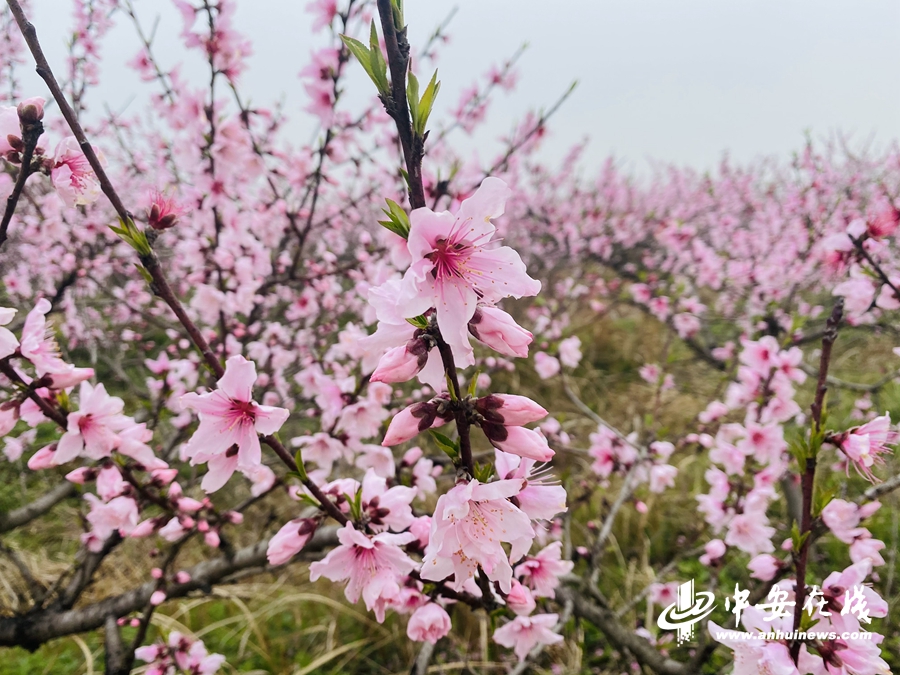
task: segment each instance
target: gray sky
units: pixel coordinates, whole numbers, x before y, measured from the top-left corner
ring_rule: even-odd
[[[580,86],[550,124],[552,133],[541,152],[550,162],[560,159],[572,145],[590,137],[584,165],[596,167],[611,153],[636,172],[644,172],[650,159],[712,169],[726,151],[736,160],[749,161],[760,155],[787,156],[802,145],[806,130],[820,138],[842,130],[858,148],[871,139],[879,146],[900,138],[900,56],[897,49],[900,20],[900,3],[895,0],[533,0],[406,0],[411,42],[420,44],[455,5],[459,9],[450,26],[451,39],[438,64],[443,85],[435,115],[456,106],[461,89],[493,64],[499,64],[526,41],[530,46],[520,61],[520,82],[514,94],[499,93],[490,112],[490,124],[477,138],[457,137],[462,148],[496,148],[491,139],[507,131],[527,109],[551,104],[575,78]],[[242,76],[241,90],[259,106],[282,99],[296,120],[290,130],[307,141],[316,126],[303,107],[302,87],[296,76],[313,46],[304,0],[239,0],[238,27],[255,41],[250,70]],[[129,24],[124,23],[108,36],[104,48],[103,85],[88,99],[96,112],[105,100],[114,108],[141,105],[135,75],[122,65],[139,50]],[[53,66],[62,68],[65,51],[62,46],[71,15],[65,0],[34,0],[34,20]],[[137,0],[138,9],[148,29],[159,14],[158,50],[167,65],[178,52],[179,17],[167,0]],[[368,95],[371,86],[356,65],[348,82],[349,98]]]

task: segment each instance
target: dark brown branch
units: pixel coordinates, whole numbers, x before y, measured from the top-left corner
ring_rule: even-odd
[[[403,151],[408,177],[410,205],[414,209],[426,206],[421,168],[424,153],[422,140],[416,138],[412,128],[406,92],[406,75],[408,64],[409,46],[406,39],[404,26],[400,35],[395,25],[391,0],[376,0],[381,22],[391,76],[391,91],[390,98],[385,104],[387,112],[395,121]]]
[[[821,432],[822,415],[827,387],[827,379],[833,345],[837,338],[838,329],[843,313],[843,299],[838,299],[826,324],[825,334],[823,338],[815,398],[811,407],[812,423],[811,440],[812,452],[806,457],[801,478],[802,504],[802,520],[800,529],[802,542],[796,556],[796,575],[795,594],[796,602],[793,623],[793,631],[799,630],[806,597],[806,573],[810,547],[812,542],[813,518],[812,514],[817,460],[815,454],[818,450],[818,438]],[[790,652],[796,664],[802,644],[799,640],[791,643]]]
[[[28,124],[22,124],[22,140],[24,144],[18,175],[12,193],[8,196],[3,217],[0,223],[0,248],[8,238],[8,229],[28,177],[33,173],[32,166],[32,161],[37,143],[43,131],[43,124],[39,121]]]
[[[85,155],[98,178],[102,190],[124,223],[130,219],[130,215],[111,183],[93,149],[88,141],[74,111],[67,101],[57,82],[43,53],[34,27],[26,18],[18,0],[6,0],[36,62],[38,74],[45,80],[71,130],[80,144]],[[154,253],[141,257],[141,262],[152,279],[152,289],[172,310],[216,377],[221,378],[224,373],[223,367],[212,351],[208,342],[184,310],[183,306],[172,290]],[[328,514],[343,524],[348,520],[310,479],[304,479],[304,484]],[[268,436],[262,440],[273,449],[290,470],[297,470],[296,464],[290,454],[276,438]],[[59,419],[51,416],[56,422],[61,423]]]
[[[67,417],[63,412],[52,406],[42,397],[35,390],[34,383],[28,384],[22,379],[9,362],[9,359],[4,359],[0,361],[0,372],[11,381],[23,387],[25,393],[39,408],[44,415],[58,424],[61,428],[66,429],[67,425]]]
[[[123,222],[127,221],[130,216],[119,196],[112,185],[97,155],[89,142],[73,108],[68,102],[53,73],[39,43],[34,25],[28,21],[18,0],[7,0],[8,5],[36,63],[36,72],[46,83],[63,116],[95,174],[102,190]]]

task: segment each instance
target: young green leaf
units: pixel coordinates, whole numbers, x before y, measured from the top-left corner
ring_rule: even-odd
[[[388,210],[381,209],[388,217],[387,221],[380,220],[378,223],[407,240],[410,228],[410,225],[408,216],[402,207],[391,199],[386,199],[388,206]]]
[[[371,27],[370,43],[374,45],[373,49],[367,48],[362,42],[345,35],[340,35],[342,42],[362,66],[378,90],[380,95],[385,96],[389,94],[389,87],[386,75],[386,64],[382,55],[375,30],[375,25],[373,20]]]
[[[409,323],[415,327],[423,330],[428,327],[428,320],[424,315],[419,315],[419,316],[411,318],[406,319],[408,323]]]
[[[429,430],[441,450],[447,454],[454,462],[459,458],[459,449],[457,443],[439,432],[433,430]]]
[[[304,464],[302,456],[302,450],[298,450],[295,455],[295,461],[297,468],[297,473],[301,480],[306,481],[307,479],[307,475]]]
[[[436,81],[437,74],[436,70],[417,105],[417,114],[414,126],[415,133],[422,138],[425,133],[428,119],[432,111],[435,100],[440,89],[440,82]]]

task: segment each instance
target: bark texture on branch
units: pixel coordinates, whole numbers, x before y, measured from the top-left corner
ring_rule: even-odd
[[[126,592],[105,599],[87,606],[64,610],[51,608],[13,617],[0,617],[0,646],[18,646],[33,650],[42,644],[56,638],[98,629],[106,624],[110,616],[118,618],[142,609],[158,586],[154,579]],[[200,563],[188,570],[191,580],[183,584],[170,584],[166,590],[168,599],[180,598],[196,591],[208,593],[213,585],[238,572],[254,568],[266,568],[268,539],[237,551],[231,556],[223,556]],[[337,544],[337,527],[327,527],[319,529],[301,554],[316,552]]]

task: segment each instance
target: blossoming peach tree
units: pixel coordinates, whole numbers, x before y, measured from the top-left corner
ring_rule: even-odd
[[[880,504],[900,483],[885,475],[898,434],[887,411],[899,367],[868,361],[854,382],[833,374],[853,350],[895,340],[900,278],[895,250],[900,154],[842,160],[808,146],[789,167],[723,168],[715,178],[674,171],[642,189],[609,165],[588,185],[575,172],[577,151],[556,171],[531,157],[553,111],[526,116],[490,165],[454,153],[453,136],[478,128],[497,89],[515,85],[514,57],[464,94],[447,123],[429,130],[441,83],[426,76],[446,35],[442,26],[416,50],[399,0],[316,0],[314,28],[332,39],[300,73],[320,132],[311,147],[286,142],[283,112],[250,106],[239,90],[251,45],[234,27],[233,0],[176,1],[185,49],[207,64],[209,77],[201,88],[158,60],[132,0],[78,0],[64,75],[45,58],[25,1],[8,0],[0,49],[7,106],[0,109],[1,190],[6,202],[0,229],[0,420],[7,474],[22,485],[0,513],[6,595],[0,608],[0,645],[34,649],[65,636],[102,630],[106,673],[216,673],[226,659],[197,637],[153,621],[181,598],[202,595],[246,575],[308,562],[309,580],[327,579],[381,622],[404,615],[406,637],[421,644],[411,666],[417,674],[469,644],[460,627],[476,615],[497,646],[480,645],[517,672],[547,661],[590,672],[640,671],[684,675],[733,667],[734,674],[888,674],[889,614],[897,552],[875,535]],[[97,80],[102,38],[116,19],[131,24],[141,48],[129,65],[153,88],[149,115],[93,115],[87,94]],[[626,322],[648,337],[627,392],[613,392],[596,337]],[[41,522],[63,517],[74,534],[67,566],[54,578],[35,570],[24,552],[42,538]],[[361,66],[378,96],[353,113],[342,98],[346,70]],[[693,614],[681,588],[692,579],[723,594],[718,607]],[[111,565],[126,559],[150,560],[123,588],[104,589]],[[46,99],[21,93],[20,69],[31,58],[50,93]],[[693,642],[676,642],[668,626],[701,625]]]

